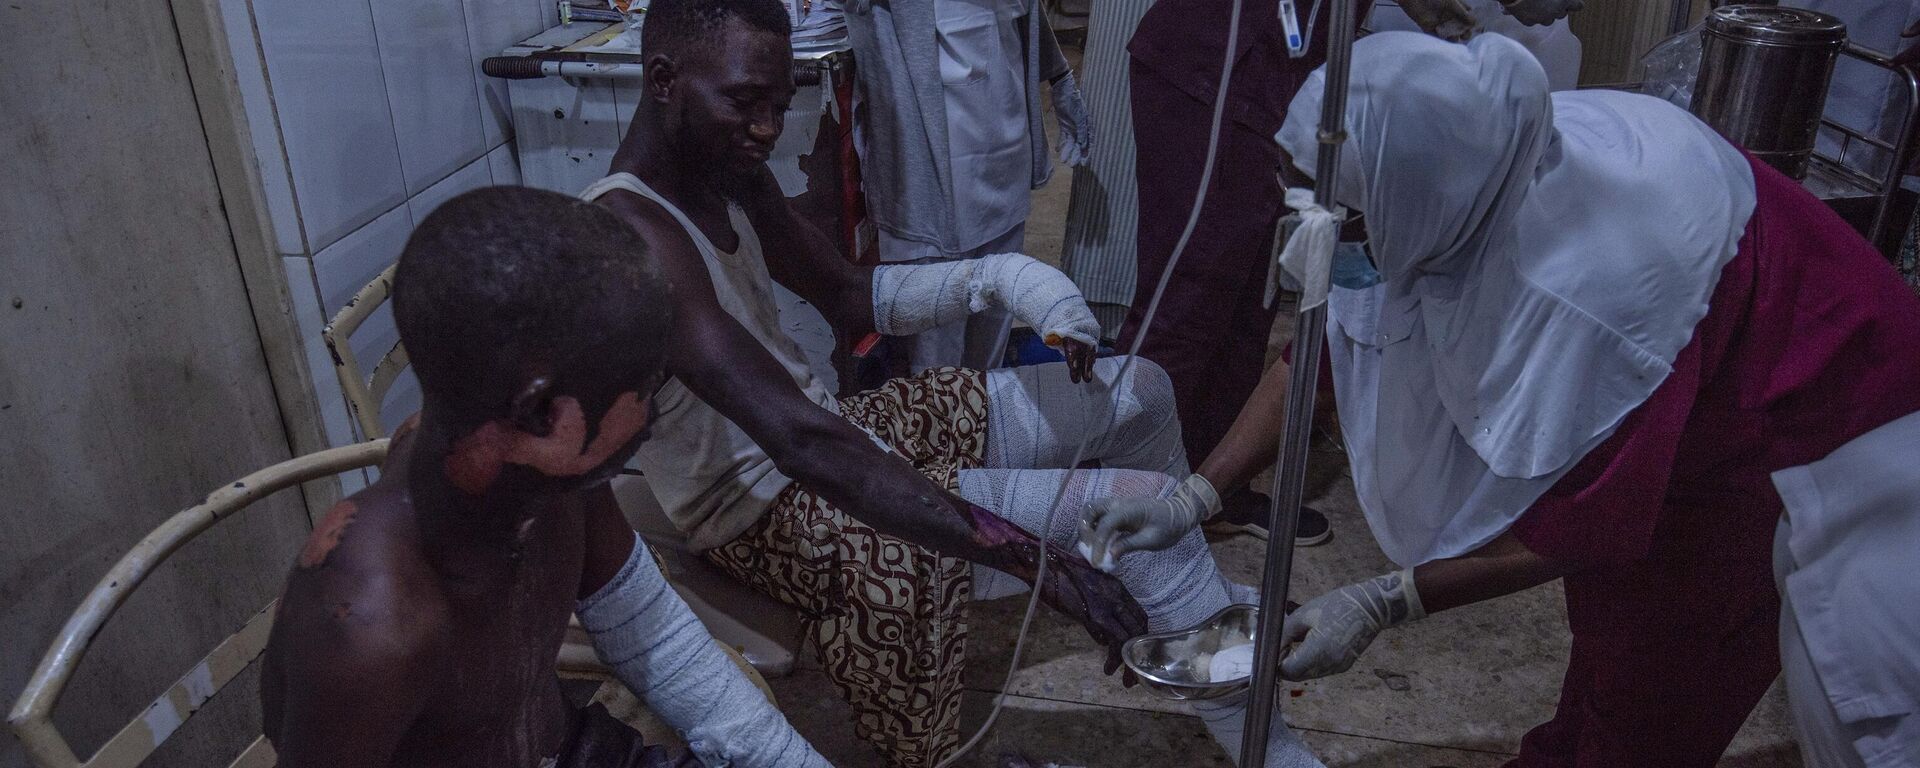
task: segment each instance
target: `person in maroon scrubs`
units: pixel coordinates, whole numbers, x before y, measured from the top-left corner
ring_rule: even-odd
[[[1800,185],[1721,139],[1684,112],[1651,98],[1605,91],[1547,95],[1544,72],[1515,42],[1489,35],[1462,46],[1407,33],[1381,33],[1356,44],[1338,197],[1366,214],[1376,285],[1332,292],[1328,334],[1339,405],[1359,499],[1381,548],[1404,569],[1317,596],[1287,618],[1282,675],[1301,680],[1347,671],[1378,632],[1441,611],[1562,579],[1574,643],[1557,713],[1524,738],[1516,766],[1713,766],[1780,669],[1771,544],[1783,507],[1768,474],[1819,459],[1859,435],[1920,409],[1920,301],[1866,241]],[[1271,367],[1236,425],[1198,473],[1214,487],[1230,487],[1272,460],[1282,424],[1286,364]],[[1086,525],[1112,552],[1148,547],[1190,519],[1191,500],[1167,499],[1095,505]],[[1319,75],[1294,99],[1281,144],[1310,176]]]
[[[1139,354],[1164,368],[1173,382],[1188,457],[1205,457],[1218,445],[1260,379],[1276,309],[1264,305],[1271,243],[1281,211],[1281,186],[1274,173],[1282,158],[1273,138],[1286,114],[1285,107],[1311,72],[1326,60],[1326,18],[1307,31],[1303,56],[1290,57],[1283,27],[1271,0],[1245,0],[1241,6],[1234,65],[1210,187],[1202,214],[1150,327],[1142,326],[1145,314],[1188,219],[1204,167],[1232,7],[1232,0],[1158,0],[1144,15],[1128,46],[1130,95],[1137,150],[1137,287],[1116,347],[1126,351],[1145,330]],[[1474,23],[1458,0],[1409,0],[1408,13],[1436,34],[1457,35]],[[1266,520],[1268,499],[1239,485],[1222,489],[1227,520],[1238,523]],[[1320,513],[1303,508],[1298,543],[1309,546],[1326,540],[1330,528]],[[1301,2],[1299,23],[1306,29],[1313,3]],[[1356,27],[1372,0],[1355,0]]]

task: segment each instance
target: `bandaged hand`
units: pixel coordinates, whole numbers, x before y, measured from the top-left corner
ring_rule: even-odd
[[[1462,42],[1470,38],[1479,29],[1479,25],[1464,2],[1460,0],[1399,0],[1400,7],[1421,29],[1432,35],[1454,42]]]
[[[1080,551],[1093,565],[1110,573],[1121,554],[1139,550],[1160,550],[1173,546],[1203,520],[1218,513],[1221,508],[1220,498],[1210,483],[1199,474],[1191,474],[1166,498],[1112,497],[1097,499],[1086,507],[1082,521]]]
[[[1584,6],[1583,0],[1513,0],[1509,1],[1503,0],[1503,7],[1508,14],[1527,25],[1540,26],[1550,24],[1575,12],[1582,10]]]
[[[1281,659],[1282,678],[1297,681],[1318,678],[1348,670],[1381,630],[1424,618],[1425,613],[1415,586],[1412,569],[1408,569],[1346,586],[1316,597],[1286,617],[1283,630],[1282,644],[1295,646]]]
[[[1052,83],[1050,91],[1060,125],[1059,142],[1061,162],[1071,167],[1085,166],[1089,161],[1093,135],[1092,122],[1073,75],[1070,71]]]
[[[909,335],[963,320],[973,313],[997,306],[1006,309],[1018,320],[1033,328],[1049,346],[1065,350],[1069,340],[1090,349],[1098,346],[1100,326],[1074,282],[1058,270],[1020,253],[1003,253],[979,258],[929,264],[889,264],[874,269],[873,285],[875,330],[888,335]]]

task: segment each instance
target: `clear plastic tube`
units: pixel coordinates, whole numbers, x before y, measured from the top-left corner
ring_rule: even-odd
[[[1213,104],[1209,141],[1204,167],[1186,224],[1161,274],[1117,380],[1125,380],[1135,362],[1145,336],[1151,328],[1162,298],[1173,274],[1196,228],[1210,186],[1219,147],[1226,99],[1233,69],[1243,0],[1233,0],[1219,86]],[[985,720],[968,741],[938,764],[937,768],[949,768],[976,747],[991,730],[1005,703],[1006,691],[1011,689],[1018,673],[1033,619],[1040,603],[1040,584],[1045,584],[1048,560],[1042,556],[1036,573],[1035,588],[1029,598],[1015,644],[1006,679]],[[1055,495],[1042,533],[1053,530],[1068,485],[1064,480]],[[1099,431],[1090,430],[1076,450],[1071,466],[1078,466],[1085,460],[1088,440]],[[1311,18],[1317,17],[1317,1]]]

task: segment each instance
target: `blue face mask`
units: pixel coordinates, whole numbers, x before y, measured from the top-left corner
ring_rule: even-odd
[[[1334,252],[1331,268],[1331,282],[1338,287],[1355,290],[1367,288],[1382,282],[1381,275],[1374,269],[1363,243],[1339,242]]]

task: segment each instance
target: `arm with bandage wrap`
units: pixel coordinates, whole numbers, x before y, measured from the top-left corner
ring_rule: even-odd
[[[623,684],[646,701],[649,708],[684,737],[703,765],[748,768],[831,768],[829,764],[798,734],[760,690],[752,684],[717,646],[709,632],[660,572],[644,544],[636,535],[629,557],[616,576],[576,606],[579,619],[592,638],[595,649]]]
[[[909,335],[966,319],[970,314],[996,306],[1007,309],[1016,319],[1032,327],[1050,346],[1061,347],[1064,341],[1075,341],[1090,347],[1097,346],[1101,329],[1076,285],[1062,272],[1021,253],[1002,253],[980,258],[930,264],[884,265],[873,269],[874,322],[877,331],[890,335]]]

